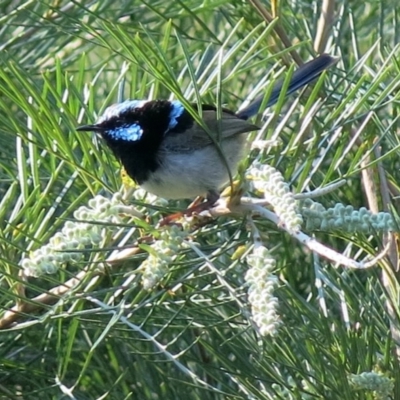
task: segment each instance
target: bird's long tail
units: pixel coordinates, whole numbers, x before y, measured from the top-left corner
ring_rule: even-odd
[[[304,64],[294,72],[285,95],[289,95],[317,78],[320,74],[338,61],[338,59],[327,54],[323,54],[318,57]],[[245,120],[257,114],[264,98],[264,95],[260,95],[248,105],[236,113],[237,117]],[[277,82],[272,91],[266,107],[269,107],[277,102],[284,82],[284,80]]]

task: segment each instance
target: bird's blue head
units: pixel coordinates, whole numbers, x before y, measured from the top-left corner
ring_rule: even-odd
[[[123,102],[115,104],[107,108],[103,114],[99,118],[95,124],[82,126],[77,128],[78,131],[93,131],[99,133],[109,144],[136,143],[148,139],[153,139],[161,138],[169,131],[173,130],[178,126],[180,118],[184,114],[185,110],[181,102],[177,101],[157,100],[127,100]]]

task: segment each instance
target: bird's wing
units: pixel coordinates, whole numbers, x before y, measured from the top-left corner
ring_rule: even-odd
[[[213,143],[218,142],[239,134],[259,130],[259,127],[237,117],[233,113],[223,112],[221,114],[221,119],[217,119],[217,112],[214,110],[203,110],[202,118],[209,131],[209,133],[204,130],[204,129],[194,121],[192,126],[183,132],[175,132],[171,131],[166,134],[164,143],[167,148],[173,151],[193,151],[191,150],[202,148]]]

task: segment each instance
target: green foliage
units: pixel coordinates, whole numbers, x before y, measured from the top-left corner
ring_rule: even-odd
[[[274,337],[261,337],[251,318],[247,296],[245,255],[251,252],[253,239],[245,217],[223,217],[190,233],[200,253],[188,248],[179,249],[159,287],[144,291],[138,270],[149,253],[135,254],[116,267],[103,264],[118,245],[132,245],[141,236],[158,234],[154,229],[161,216],[186,207],[187,201],[151,204],[146,197],[129,199],[149,220],[132,219],[94,248],[83,249],[84,261],[38,279],[24,277],[19,262],[47,243],[81,207],[98,194],[110,198],[123,184],[116,159],[93,136],[75,131],[77,124],[91,122],[109,105],[124,98],[176,98],[187,104],[199,100],[236,110],[250,94],[270,91],[269,82],[286,71],[283,62],[295,49],[304,61],[312,58],[312,44],[321,10],[314,3],[297,1],[279,3],[279,20],[267,25],[251,2],[235,0],[126,1],[94,0],[90,2],[2,0],[0,6],[0,298],[3,322],[11,306],[23,311],[15,323],[0,332],[0,395],[6,399],[288,399],[372,399],[378,394],[352,386],[350,376],[371,370],[382,374],[388,381],[399,376],[399,283],[395,272],[396,249],[374,269],[355,271],[321,259],[268,220],[255,220],[255,226],[276,261],[278,309],[282,323]],[[328,52],[341,57],[340,63],[297,99],[281,100],[266,120],[256,119],[263,129],[251,139],[279,139],[278,147],[250,154],[246,164],[256,159],[279,170],[296,194],[346,178],[348,184],[318,199],[327,209],[337,203],[372,208],[363,170],[373,173],[374,194],[379,211],[393,211],[399,209],[399,127],[398,108],[400,79],[398,10],[397,3],[378,1],[337,3]],[[382,251],[382,234],[368,235],[345,232],[318,232],[316,239],[356,260]],[[61,290],[40,310],[33,298],[40,295],[49,298],[53,287]],[[274,33],[278,23],[294,46],[288,49]],[[67,291],[62,285],[84,269],[82,282]],[[391,399],[400,398],[400,382],[396,379]],[[152,252],[145,240],[140,249]],[[382,189],[385,176],[390,190]]]

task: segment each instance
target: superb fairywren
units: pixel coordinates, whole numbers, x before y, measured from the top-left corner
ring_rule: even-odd
[[[179,101],[157,100],[128,100],[109,107],[95,124],[77,127],[77,131],[92,131],[99,133],[125,168],[131,178],[147,191],[163,198],[173,199],[192,198],[199,195],[207,197],[208,202],[213,203],[218,199],[220,189],[229,182],[229,177],[234,174],[245,149],[247,133],[261,128],[246,121],[257,113],[264,97],[262,94],[246,107],[236,113],[225,109],[221,111],[219,120],[215,106],[202,105],[202,118],[208,129],[208,133],[198,124]],[[285,94],[290,94],[315,79],[326,69],[336,62],[336,58],[324,54],[305,64],[295,71]],[[266,107],[269,107],[278,100],[282,87],[282,82],[275,86]],[[219,142],[219,150],[214,143]]]

